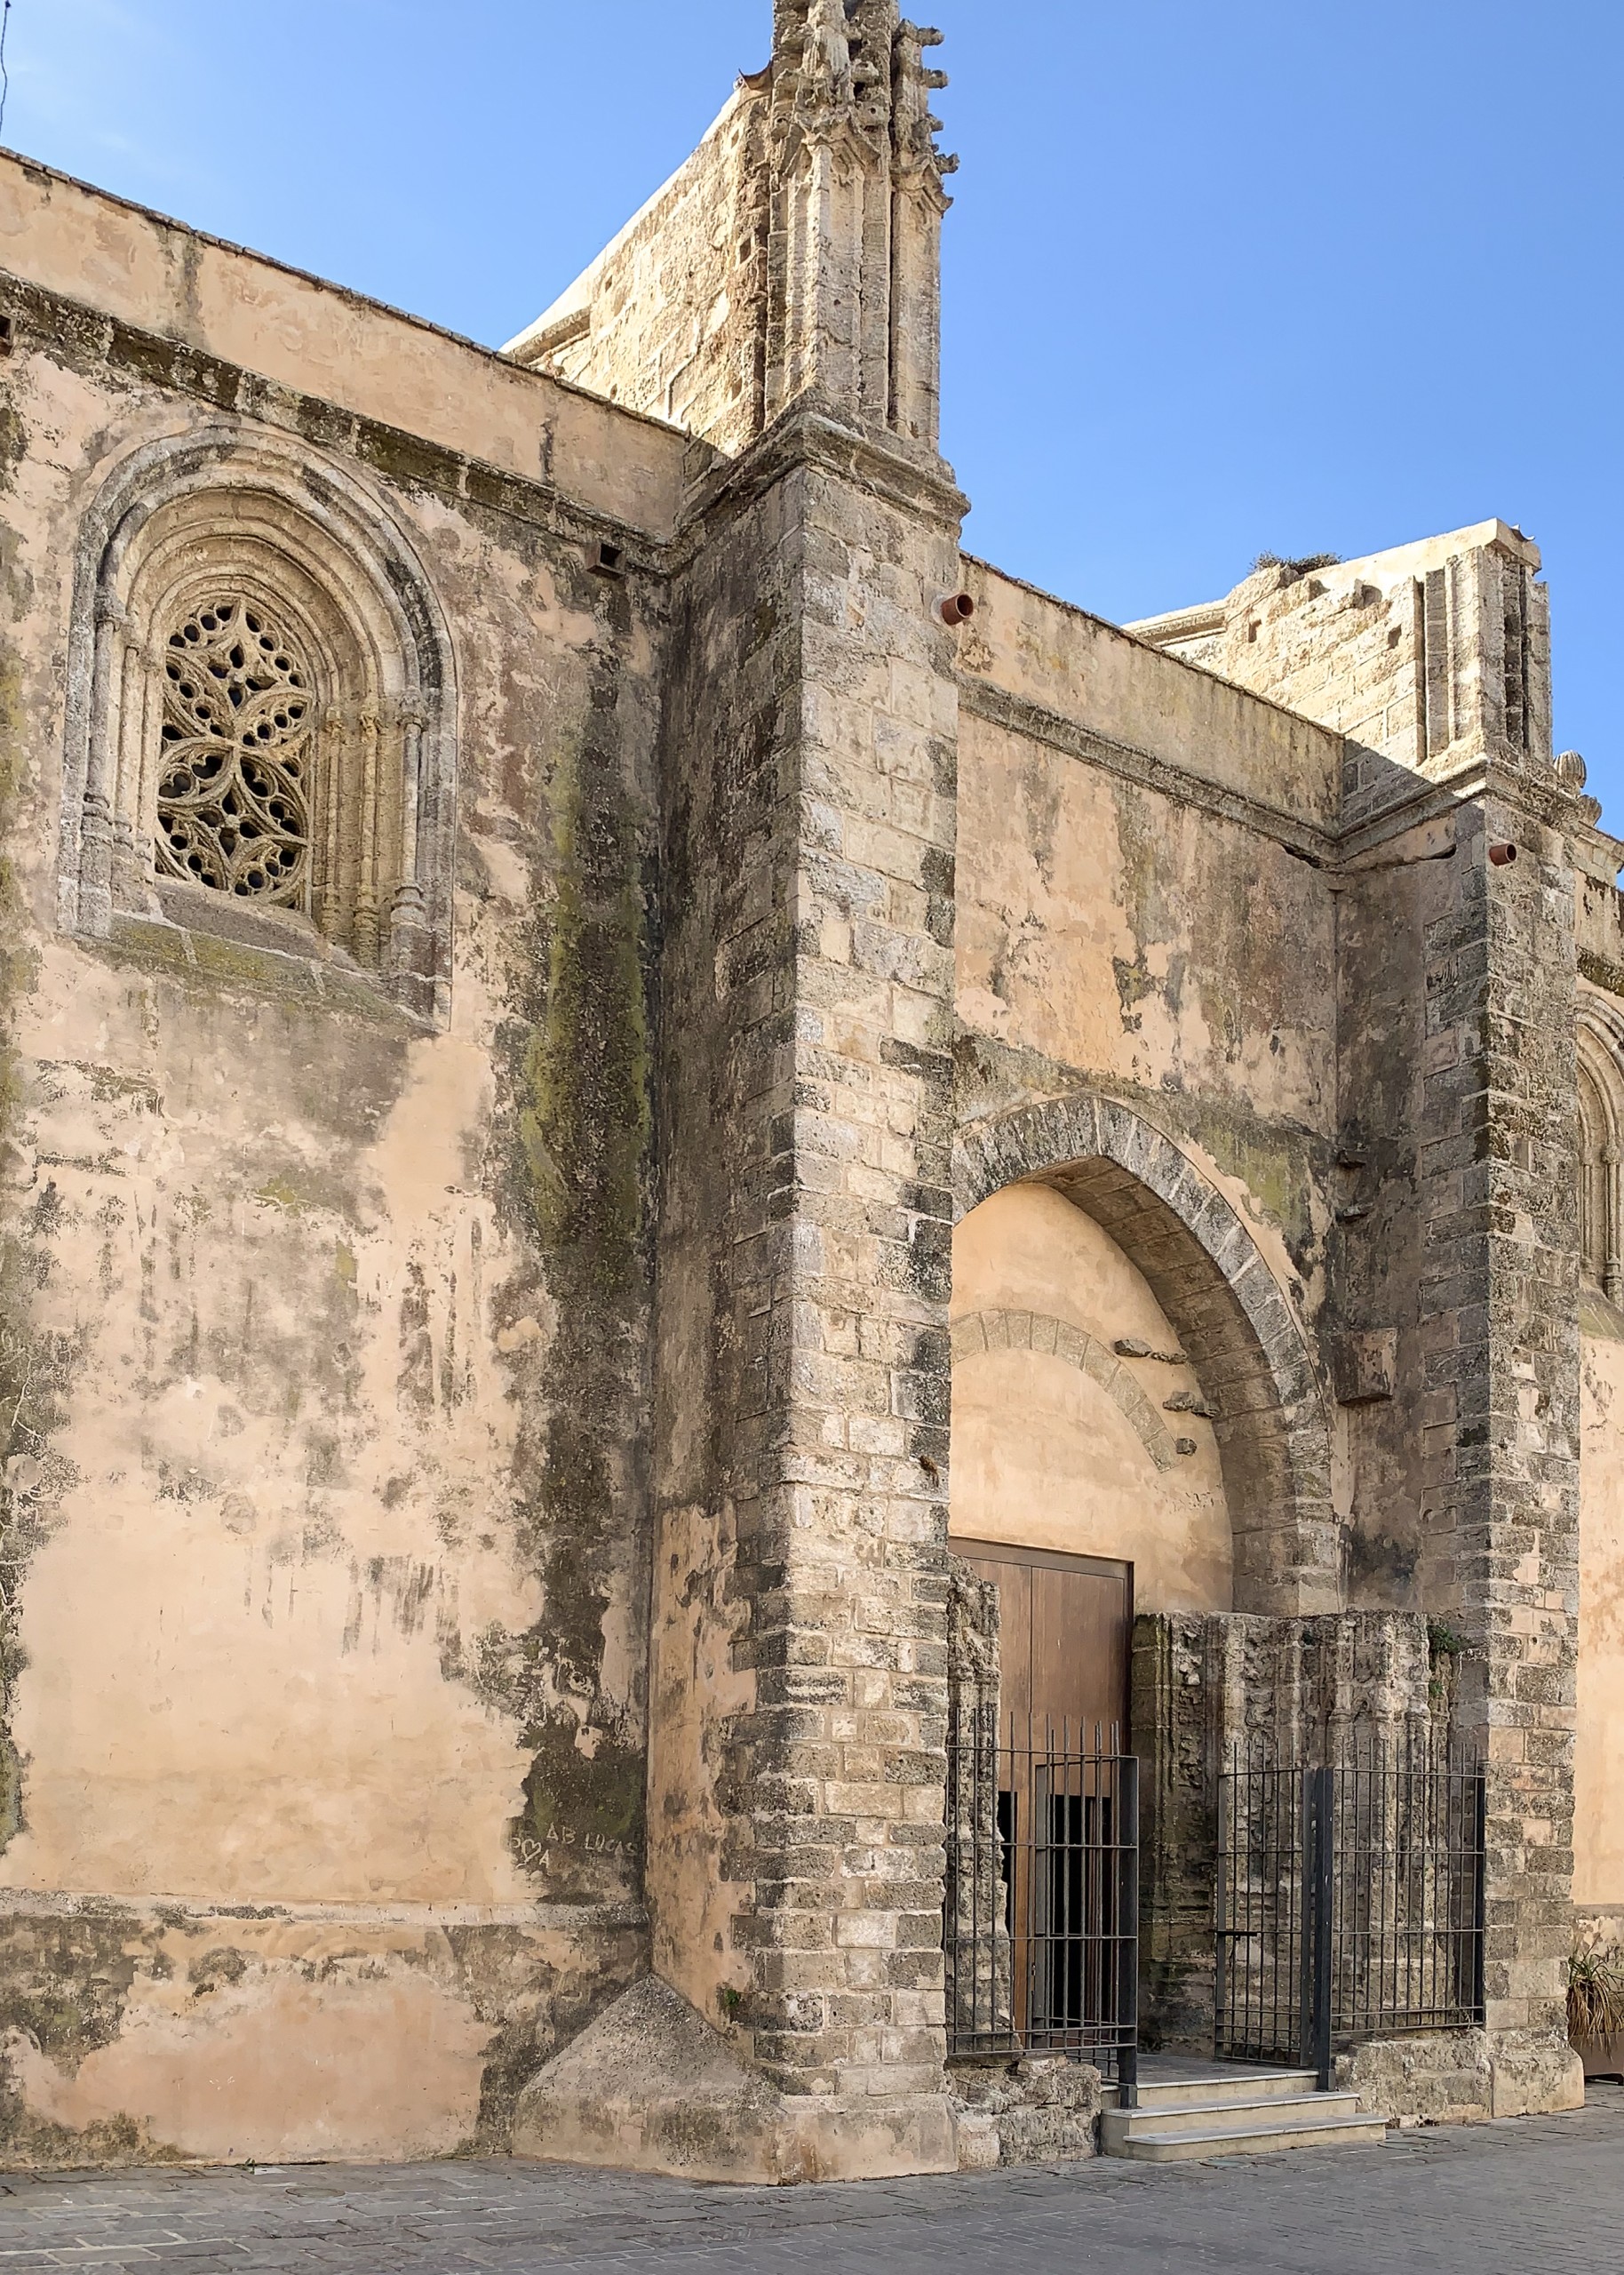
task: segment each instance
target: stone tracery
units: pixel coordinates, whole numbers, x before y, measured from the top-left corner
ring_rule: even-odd
[[[312,697],[307,669],[292,638],[240,596],[229,596],[195,611],[167,640],[156,804],[158,858],[164,872],[233,895],[296,903],[306,887],[309,847],[307,780],[310,766]]]

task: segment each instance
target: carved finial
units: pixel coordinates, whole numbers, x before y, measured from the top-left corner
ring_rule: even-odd
[[[1558,754],[1554,762],[1554,769],[1559,778],[1571,788],[1580,792],[1585,788],[1588,778],[1588,769],[1585,760],[1580,753],[1573,749]]]

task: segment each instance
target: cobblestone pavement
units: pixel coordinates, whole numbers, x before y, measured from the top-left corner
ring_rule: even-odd
[[[1578,2115],[1389,2135],[1387,2146],[1156,2168],[1111,2161],[973,2176],[783,2191],[730,2190],[495,2160],[385,2167],[307,2166],[226,2171],[0,2176],[0,2274],[58,2269],[330,2270],[340,2275],[549,2275],[657,2266],[661,2275],[960,2275],[960,2271],[1206,2275],[1624,2275],[1624,2087],[1601,2087]]]

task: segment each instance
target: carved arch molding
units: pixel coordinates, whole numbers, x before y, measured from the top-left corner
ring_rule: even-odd
[[[1326,1407],[1303,1328],[1246,1226],[1230,1202],[1171,1139],[1131,1108],[1095,1092],[1013,1109],[966,1126],[955,1145],[955,1193],[961,1212],[1015,1182],[1042,1182],[1061,1192],[1104,1228],[1147,1280],[1193,1364],[1214,1419],[1232,1527],[1237,1609],[1270,1614],[1302,1614],[1341,1608],[1343,1544],[1330,1495],[1330,1431]]]
[[[381,502],[335,462],[263,431],[227,420],[137,450],[107,479],[79,531],[70,640],[58,917],[66,929],[107,938],[121,915],[241,933],[284,950],[337,958],[366,972],[418,1014],[442,1018],[449,1006],[457,716],[454,666],[448,627],[412,544]]]
[[[1576,1038],[1577,1053],[1580,1249],[1582,1277],[1616,1305],[1624,1305],[1624,1009],[1598,991],[1581,986]]]

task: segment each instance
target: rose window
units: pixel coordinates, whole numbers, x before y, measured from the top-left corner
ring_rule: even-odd
[[[157,795],[157,852],[163,871],[225,893],[285,903],[302,898],[309,859],[309,799],[314,703],[311,677],[295,643],[263,608],[237,598],[222,598],[195,610],[169,638],[163,651],[163,719]]]

